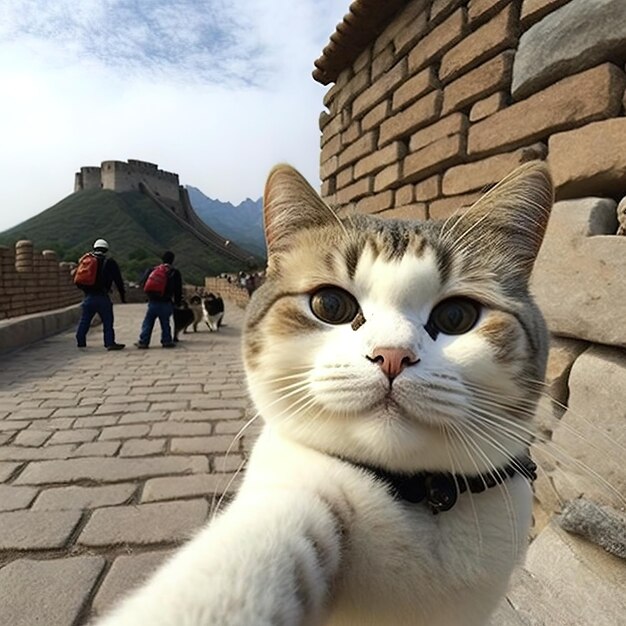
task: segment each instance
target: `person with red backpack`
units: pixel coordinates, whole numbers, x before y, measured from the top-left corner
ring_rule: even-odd
[[[101,318],[103,329],[104,345],[107,350],[122,350],[126,345],[115,342],[113,305],[109,295],[114,282],[119,292],[122,303],[126,302],[125,289],[119,266],[114,259],[105,257],[110,247],[105,239],[98,239],[94,242],[93,251],[82,256],[74,274],[74,282],[84,293],[81,316],[76,333],[77,346],[85,349],[87,334],[94,316],[98,314]]]
[[[148,349],[155,321],[159,319],[161,330],[161,343],[163,348],[171,348],[177,346],[173,339],[170,323],[170,319],[173,315],[173,305],[180,306],[182,301],[182,278],[179,270],[172,266],[175,256],[173,252],[167,250],[162,256],[162,263],[146,271],[141,282],[148,299],[147,311],[142,324],[139,340],[134,344],[137,348]]]

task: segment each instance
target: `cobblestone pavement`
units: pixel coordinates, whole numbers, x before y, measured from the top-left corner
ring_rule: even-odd
[[[253,414],[246,392],[240,352],[240,333],[244,311],[227,303],[225,326],[217,334],[204,329],[182,336],[177,349],[162,350],[156,325],[150,350],[134,349],[145,305],[116,305],[116,339],[128,345],[122,352],[106,352],[102,346],[101,327],[91,328],[87,350],[76,349],[73,329],[7,356],[0,363],[0,626],[66,626],[83,624],[110,606],[114,599],[147,576],[176,547],[207,520],[222,494],[230,494],[239,482],[235,476],[256,434],[249,429],[235,441],[235,437]]]

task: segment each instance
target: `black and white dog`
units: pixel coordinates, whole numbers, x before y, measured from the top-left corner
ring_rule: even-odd
[[[224,312],[224,303],[219,293],[218,294],[208,293],[202,301],[203,313],[203,320],[211,332],[217,332],[222,323]]]

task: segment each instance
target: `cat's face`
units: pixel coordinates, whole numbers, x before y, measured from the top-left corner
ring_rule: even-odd
[[[449,224],[387,221],[361,215],[339,221],[294,170],[284,167],[276,169],[269,179],[265,198],[266,224],[270,261],[267,279],[249,304],[244,344],[244,351],[251,393],[264,419],[288,436],[314,448],[351,459],[395,469],[425,469],[475,473],[506,462],[525,448],[531,431],[528,422],[536,397],[534,381],[542,380],[548,342],[542,318],[527,294],[528,275],[542,236],[551,200],[551,187],[544,166],[533,165],[492,192],[473,215]]]

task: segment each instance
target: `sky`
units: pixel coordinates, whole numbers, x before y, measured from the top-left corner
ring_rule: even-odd
[[[327,88],[312,80],[313,63],[348,9],[351,0],[0,0],[0,232],[48,208],[73,192],[74,175],[82,166],[97,165],[106,160],[138,159],[158,164],[161,169],[178,173],[182,184],[197,187],[208,196],[237,204],[247,197],[261,197],[266,174],[276,162],[289,162],[301,171],[316,189],[319,185],[319,116]]]

